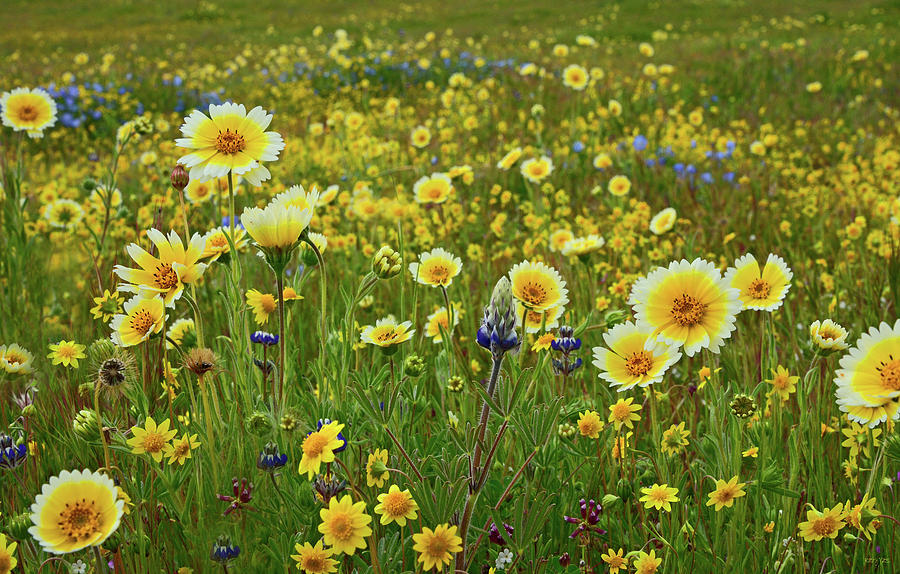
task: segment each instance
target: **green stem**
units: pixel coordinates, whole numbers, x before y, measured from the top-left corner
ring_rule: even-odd
[[[283,268],[276,272],[277,292],[279,311],[279,348],[280,354],[279,377],[279,386],[277,396],[279,406],[283,400],[286,362],[285,316],[284,303],[284,272]]]

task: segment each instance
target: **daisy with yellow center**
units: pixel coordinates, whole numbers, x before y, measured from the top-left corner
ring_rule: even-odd
[[[690,435],[690,431],[685,429],[685,422],[683,421],[676,425],[671,425],[670,428],[663,432],[661,440],[661,448],[662,452],[668,455],[674,455],[680,453],[684,446],[688,446],[688,438]]]
[[[565,312],[565,308],[561,305],[552,307],[543,311],[539,311],[526,308],[521,302],[517,302],[517,308],[516,315],[520,322],[523,315],[525,319],[525,329],[527,333],[537,333],[543,329],[548,331],[558,327],[560,319]]]
[[[521,158],[523,151],[521,147],[516,147],[506,153],[502,159],[497,164],[497,168],[504,171],[507,171],[513,167],[517,161]]]
[[[240,219],[247,232],[261,248],[291,251],[295,246],[303,231],[308,227],[313,215],[312,209],[307,207],[302,209],[294,205],[283,206],[272,201],[263,209],[252,207],[245,208]]]
[[[175,464],[176,462],[180,465],[184,465],[185,460],[192,457],[192,452],[201,446],[196,434],[190,435],[186,433],[180,438],[175,440],[171,443],[167,443],[164,447],[164,454],[169,460],[169,464]]]
[[[51,203],[47,204],[43,211],[44,218],[48,220],[49,224],[53,227],[61,229],[70,229],[77,225],[82,219],[84,215],[84,211],[79,203],[69,199],[57,199]]]
[[[118,289],[122,291],[140,294],[149,298],[159,293],[167,307],[174,307],[174,301],[181,297],[185,284],[195,283],[203,274],[208,265],[198,262],[206,248],[204,240],[201,235],[195,233],[186,247],[182,244],[182,240],[174,230],[169,233],[168,237],[158,230],[150,228],[147,232],[147,236],[156,247],[158,257],[152,255],[137,244],[132,243],[125,250],[138,265],[139,269],[128,268],[117,264],[113,270],[125,283],[120,283]]]
[[[388,452],[386,449],[375,449],[374,452],[369,454],[366,465],[366,478],[367,486],[381,488],[386,480],[389,478],[389,471],[387,470]]]
[[[18,544],[17,542],[8,541],[5,534],[0,533],[0,574],[9,574],[15,568],[18,563],[15,554]]]
[[[634,562],[635,574],[656,574],[659,567],[661,565],[662,559],[656,557],[655,550],[651,550],[649,554],[642,551],[639,552],[637,557]]]
[[[247,112],[243,104],[225,103],[220,105],[210,104],[208,116],[196,109],[185,120],[180,130],[184,137],[175,140],[176,145],[194,151],[179,158],[178,162],[190,170],[190,180],[204,181],[224,176],[231,172],[236,175],[242,175],[256,187],[270,177],[268,170],[260,165],[260,161],[277,161],[279,152],[286,147],[281,135],[272,131],[265,131],[271,122],[273,116],[258,106]]]
[[[307,574],[330,574],[337,571],[338,561],[333,558],[335,552],[334,549],[325,547],[321,538],[315,545],[311,545],[307,542],[301,544],[295,544],[295,550],[297,554],[291,555],[291,558],[297,562],[297,568]]]
[[[377,498],[379,503],[374,509],[374,513],[381,515],[380,522],[383,525],[395,522],[402,527],[406,525],[407,520],[414,520],[418,517],[417,512],[419,508],[408,489],[401,491],[397,485],[391,485],[387,493],[379,494]]]
[[[425,334],[432,339],[433,343],[438,344],[443,342],[443,334],[450,333],[449,323],[450,319],[446,306],[442,306],[427,317],[425,329]],[[454,327],[458,324],[462,310],[457,303],[451,303],[453,310],[453,323]]]
[[[796,391],[796,384],[799,380],[799,376],[791,376],[789,371],[784,367],[779,364],[777,368],[772,370],[773,377],[764,381],[773,386],[766,396],[771,396],[776,393],[780,398],[782,402],[786,402],[791,394]]]
[[[623,175],[619,175],[612,177],[608,184],[608,191],[613,195],[619,197],[626,195],[631,190],[631,183],[628,177]]]
[[[669,207],[662,210],[655,215],[651,220],[649,226],[650,231],[656,235],[661,235],[671,230],[674,226],[677,220],[677,211],[673,208]]]
[[[552,172],[554,167],[551,158],[547,156],[543,156],[539,158],[531,158],[522,163],[521,168],[521,172],[525,179],[533,183],[538,184],[548,177]]]
[[[323,425],[319,430],[310,432],[300,445],[303,453],[298,469],[299,474],[307,474],[308,479],[312,479],[319,471],[322,463],[332,463],[335,459],[335,451],[344,446],[346,442],[338,435],[345,426],[335,421],[331,421]]]
[[[848,334],[847,330],[830,319],[822,321],[817,320],[810,325],[809,330],[811,338],[815,346],[822,351],[829,352],[848,349],[849,345],[846,341]]]
[[[753,254],[746,254],[735,261],[734,266],[728,269],[723,278],[729,286],[740,290],[740,298],[744,309],[750,309],[764,311],[774,311],[780,307],[790,287],[793,274],[782,258],[774,254],[770,254],[762,271]]]
[[[184,190],[184,197],[192,204],[199,205],[208,201],[218,192],[216,179],[201,181],[190,179]]]
[[[316,207],[319,203],[319,190],[314,186],[307,192],[302,185],[293,185],[287,190],[277,195],[272,201],[273,204],[282,206],[286,208],[292,206],[296,207],[301,210],[309,209],[313,213]]]
[[[842,357],[835,377],[837,404],[850,420],[873,427],[887,420],[897,420],[900,416],[900,319],[891,326],[885,322],[861,335],[855,346]]]
[[[377,320],[374,326],[370,325],[363,327],[361,335],[361,342],[371,344],[379,347],[387,351],[391,351],[396,350],[396,346],[410,339],[416,330],[410,328],[412,323],[408,320],[399,324],[393,316],[389,316]]]
[[[599,438],[599,433],[603,430],[605,426],[598,413],[594,411],[589,411],[587,410],[580,414],[577,424],[581,436],[585,436],[594,439]]]
[[[148,454],[157,462],[161,462],[167,443],[173,439],[177,433],[175,429],[169,430],[170,420],[168,419],[157,425],[152,417],[147,417],[144,428],[135,426],[130,429],[134,437],[128,439],[127,444],[132,447],[132,454]]]
[[[640,416],[636,413],[642,409],[642,406],[633,404],[633,398],[630,397],[626,399],[620,399],[614,404],[609,407],[610,413],[608,420],[610,423],[614,423],[617,434],[623,425],[629,429],[633,429],[633,422],[640,421]]]
[[[53,476],[42,488],[31,507],[31,520],[34,525],[27,530],[46,552],[57,554],[74,552],[90,546],[99,546],[118,528],[123,512],[124,501],[119,499],[114,481],[105,474],[86,470],[80,471],[63,471],[57,476]]]
[[[439,570],[450,564],[454,555],[462,550],[462,540],[457,534],[457,525],[441,524],[433,530],[427,527],[422,527],[422,532],[413,535],[414,545],[414,550],[419,553],[418,562],[422,562],[423,570]]]
[[[601,555],[601,559],[609,566],[609,574],[618,574],[620,570],[628,570],[628,560],[624,555],[624,549],[622,548],[615,552],[611,547],[607,553]]]
[[[562,306],[568,303],[566,283],[561,277],[557,270],[541,262],[531,262],[526,260],[514,266],[510,271],[509,275],[514,297],[520,301],[529,311],[543,312],[553,307]]]
[[[102,296],[92,298],[95,306],[90,309],[91,314],[93,318],[104,322],[108,322],[115,315],[121,312],[123,301],[120,292],[114,290],[111,294],[107,288]]]
[[[738,482],[738,477],[735,476],[727,482],[723,480],[716,480],[716,489],[708,495],[709,499],[706,506],[715,506],[716,513],[724,507],[732,507],[735,499],[747,495],[743,488],[747,484]]]
[[[568,229],[559,229],[550,234],[549,239],[549,247],[552,252],[561,252],[567,243],[575,238],[574,233]]]
[[[318,527],[318,531],[324,535],[324,543],[329,545],[335,553],[342,553],[353,556],[357,549],[365,548],[366,544],[364,538],[372,534],[370,525],[372,517],[365,512],[366,506],[362,501],[354,503],[350,495],[345,495],[339,501],[336,496],[330,500],[329,506],[320,510],[321,522]]]
[[[601,371],[599,376],[621,392],[636,387],[646,387],[654,383],[661,382],[668,369],[680,360],[681,354],[676,348],[663,342],[652,341],[649,331],[641,330],[634,322],[625,322],[614,327],[602,336],[609,348],[597,347],[593,348],[594,358],[593,364]]]
[[[602,237],[592,234],[584,237],[573,238],[565,243],[561,251],[564,256],[574,256],[581,257],[601,249],[605,245],[605,241]]]
[[[260,325],[265,325],[268,321],[269,316],[277,310],[277,302],[273,295],[269,293],[263,293],[255,289],[251,289],[246,292],[245,296],[247,304],[253,312],[256,323]]]
[[[86,357],[85,352],[85,345],[78,344],[73,341],[68,341],[62,340],[57,343],[49,345],[50,353],[46,356],[51,359],[54,365],[62,364],[65,367],[78,367],[78,359],[82,359]]]
[[[413,147],[420,149],[428,146],[431,140],[431,132],[427,127],[419,125],[413,130],[410,137],[410,142]]]
[[[430,176],[422,176],[414,185],[413,190],[415,201],[421,204],[440,204],[446,202],[449,198],[454,189],[451,178],[447,175],[443,173],[435,173]]]
[[[460,273],[462,265],[460,258],[440,247],[421,253],[418,262],[409,263],[409,270],[414,280],[421,284],[436,287],[445,287],[451,285],[453,278]]]
[[[832,539],[836,538],[838,533],[846,524],[844,520],[843,504],[839,503],[831,509],[826,507],[823,513],[813,507],[807,511],[807,521],[798,524],[799,534],[805,541],[818,541],[824,538],[828,538]]]
[[[162,331],[166,319],[165,306],[162,297],[146,298],[140,295],[136,295],[124,304],[124,314],[115,315],[109,325],[112,331],[110,338],[115,344],[121,347],[127,347],[137,345]]]
[[[735,328],[734,324],[741,307],[738,290],[729,287],[713,264],[698,258],[691,262],[684,260],[672,262],[668,267],[657,268],[634,284],[628,302],[633,305],[637,324],[642,331],[649,333],[647,346],[651,347],[657,340],[683,349],[689,358],[705,347],[716,354]]]
[[[586,69],[581,66],[575,64],[571,64],[564,69],[562,74],[563,80],[563,84],[567,87],[577,91],[583,91],[588,84],[589,76]]]
[[[16,343],[13,343],[8,346],[4,345],[0,345],[0,369],[10,374],[28,374],[32,372],[33,354]]]
[[[641,492],[645,495],[640,498],[640,502],[644,502],[645,508],[654,508],[658,510],[662,509],[667,512],[671,512],[671,503],[680,501],[676,495],[679,490],[667,486],[667,484],[659,484],[655,483],[650,487],[641,488]]]
[[[203,237],[205,244],[205,248],[200,258],[206,259],[209,258],[210,262],[216,261],[223,255],[230,252],[231,247],[228,240],[231,236],[231,232],[229,228],[223,227],[217,227],[206,233]],[[235,248],[240,251],[247,246],[248,240],[247,233],[243,227],[235,227],[233,241]]]
[[[3,93],[0,97],[0,117],[3,125],[10,127],[15,131],[26,131],[31,138],[39,138],[43,136],[43,131],[55,124],[57,117],[57,107],[55,102],[45,90],[38,88],[32,89],[21,87]]]

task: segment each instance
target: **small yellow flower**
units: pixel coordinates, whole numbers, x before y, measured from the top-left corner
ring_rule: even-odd
[[[613,405],[609,406],[610,414],[608,421],[614,423],[616,432],[620,430],[623,425],[629,429],[633,429],[633,422],[639,421],[641,417],[636,413],[642,409],[642,406],[633,404],[634,399],[630,397],[626,399],[620,399]]]
[[[389,478],[389,472],[386,467],[388,460],[388,451],[385,449],[375,449],[368,457],[366,465],[366,478],[367,486],[381,488],[386,480]]]
[[[177,462],[179,465],[183,465],[186,459],[191,458],[192,452],[200,446],[200,442],[197,440],[198,434],[190,435],[186,433],[179,439],[175,439],[172,443],[167,443],[164,447],[164,454],[169,460],[169,464],[173,464]]]
[[[813,508],[807,511],[807,521],[798,524],[799,534],[805,541],[818,541],[826,537],[832,539],[836,538],[838,533],[846,524],[843,519],[844,515],[842,502],[830,509],[826,507],[823,513]]]
[[[607,553],[601,555],[601,559],[609,566],[609,574],[617,574],[623,569],[627,571],[628,565],[628,560],[624,555],[624,549],[620,548],[617,552],[610,548]]]
[[[84,351],[86,347],[71,341],[62,340],[57,343],[49,345],[51,352],[46,356],[51,359],[54,365],[62,364],[65,367],[78,367],[78,359],[82,359],[86,357]]]
[[[141,428],[137,426],[131,428],[131,431],[134,436],[127,441],[127,444],[132,447],[132,454],[149,454],[157,463],[162,460],[165,447],[176,435],[178,431],[169,429],[170,422],[169,418],[157,425],[152,417],[148,417],[145,422],[145,427]]]
[[[645,503],[645,508],[654,508],[658,510],[663,509],[669,513],[671,510],[671,503],[680,501],[676,495],[679,490],[667,486],[667,484],[661,484],[654,483],[651,487],[641,488],[641,492],[645,495],[638,500]]]
[[[379,494],[377,498],[379,504],[374,507],[374,513],[381,515],[380,522],[383,526],[395,521],[401,527],[406,525],[407,520],[415,520],[417,517],[418,506],[408,489],[401,491],[397,485],[391,485],[387,493]]]
[[[748,449],[742,452],[742,456],[745,458],[749,457],[756,458],[758,457],[758,451],[759,451],[758,447],[754,446],[753,446]]]
[[[334,554],[334,550],[323,546],[323,539],[320,539],[315,545],[311,545],[307,542],[302,544],[296,543],[295,548],[296,554],[290,557],[297,562],[297,568],[301,570],[306,574],[330,574],[336,571],[338,561],[332,558]]]
[[[604,428],[604,424],[597,412],[587,410],[583,413],[581,413],[577,423],[581,436],[585,436],[594,439],[598,438],[600,433]]]
[[[708,495],[709,499],[706,505],[710,507],[714,505],[717,512],[724,507],[732,507],[734,503],[734,499],[747,495],[743,488],[746,483],[738,483],[738,477],[735,476],[727,482],[723,480],[716,480],[716,489]]]
[[[434,569],[439,570],[452,561],[454,555],[462,550],[462,540],[457,534],[457,525],[441,524],[433,530],[427,527],[423,527],[422,532],[413,535],[414,545],[414,550],[419,553],[418,561],[423,563],[422,568],[426,571]]]

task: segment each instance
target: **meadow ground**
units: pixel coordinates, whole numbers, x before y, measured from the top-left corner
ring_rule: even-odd
[[[460,2],[10,1],[1,5],[0,109],[0,572],[468,572],[472,573],[895,572],[900,568],[900,435],[900,159],[897,2],[642,2]]]

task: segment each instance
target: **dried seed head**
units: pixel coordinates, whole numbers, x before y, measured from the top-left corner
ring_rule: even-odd
[[[184,366],[197,375],[201,376],[217,367],[217,360],[213,351],[207,348],[195,348],[190,351],[184,361]]]

